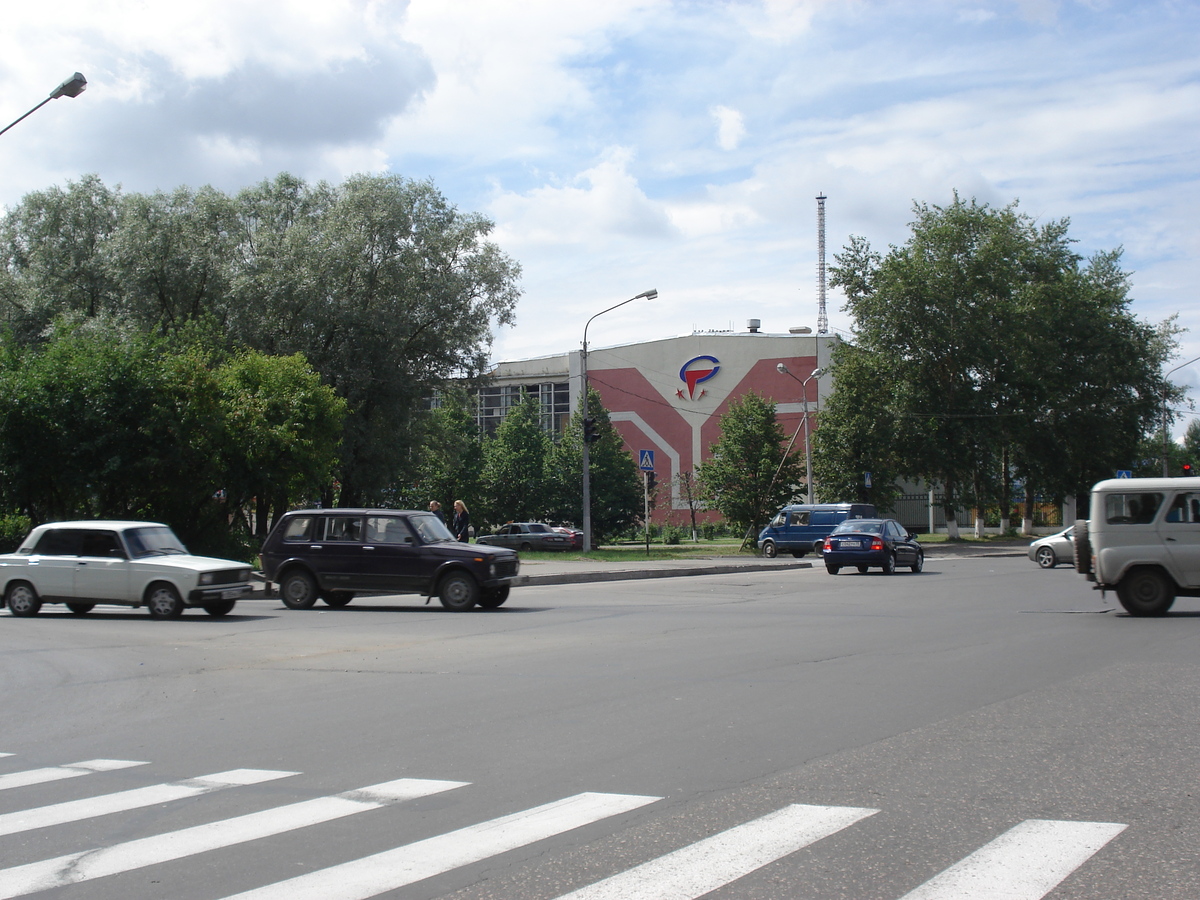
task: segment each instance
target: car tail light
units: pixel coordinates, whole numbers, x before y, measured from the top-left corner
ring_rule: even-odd
[[[872,540],[872,541],[870,550],[875,551],[882,551],[884,548],[883,542],[880,539],[876,538]]]

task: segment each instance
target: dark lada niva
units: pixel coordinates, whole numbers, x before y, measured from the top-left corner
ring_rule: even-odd
[[[330,607],[344,607],[357,594],[417,593],[439,598],[446,610],[465,611],[477,606],[494,609],[505,602],[520,566],[516,551],[458,542],[440,519],[427,511],[334,508],[291,511],[279,519],[262,547],[261,557],[265,578],[279,584],[281,600],[290,609],[310,609],[319,597]]]

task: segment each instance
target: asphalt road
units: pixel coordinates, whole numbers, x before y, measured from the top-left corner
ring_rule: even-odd
[[[1200,894],[1200,821],[1194,772],[1200,737],[1200,601],[1185,600],[1163,621],[1126,618],[1069,569],[1039,570],[1027,559],[930,559],[923,574],[829,576],[823,569],[762,570],[701,577],[521,587],[502,610],[454,615],[414,597],[357,600],[344,610],[287,611],[273,600],[245,602],[226,620],[191,612],[178,621],[152,621],[144,612],[108,608],[82,618],[49,607],[36,619],[0,619],[0,753],[0,832],[0,897],[210,900],[238,895],[329,900],[354,896],[489,898],[621,897],[810,898],[1194,898]]]

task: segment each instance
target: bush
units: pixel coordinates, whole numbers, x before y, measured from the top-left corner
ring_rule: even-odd
[[[14,513],[0,516],[0,552],[7,553],[14,551],[31,529],[32,525],[31,520],[26,516]]]

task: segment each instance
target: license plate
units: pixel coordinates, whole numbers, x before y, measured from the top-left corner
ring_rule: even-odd
[[[221,599],[236,599],[242,596],[245,591],[244,587],[237,589],[232,589],[221,591]]]
[[[840,542],[839,547],[845,549],[861,549],[864,544],[860,541],[845,540]]]

